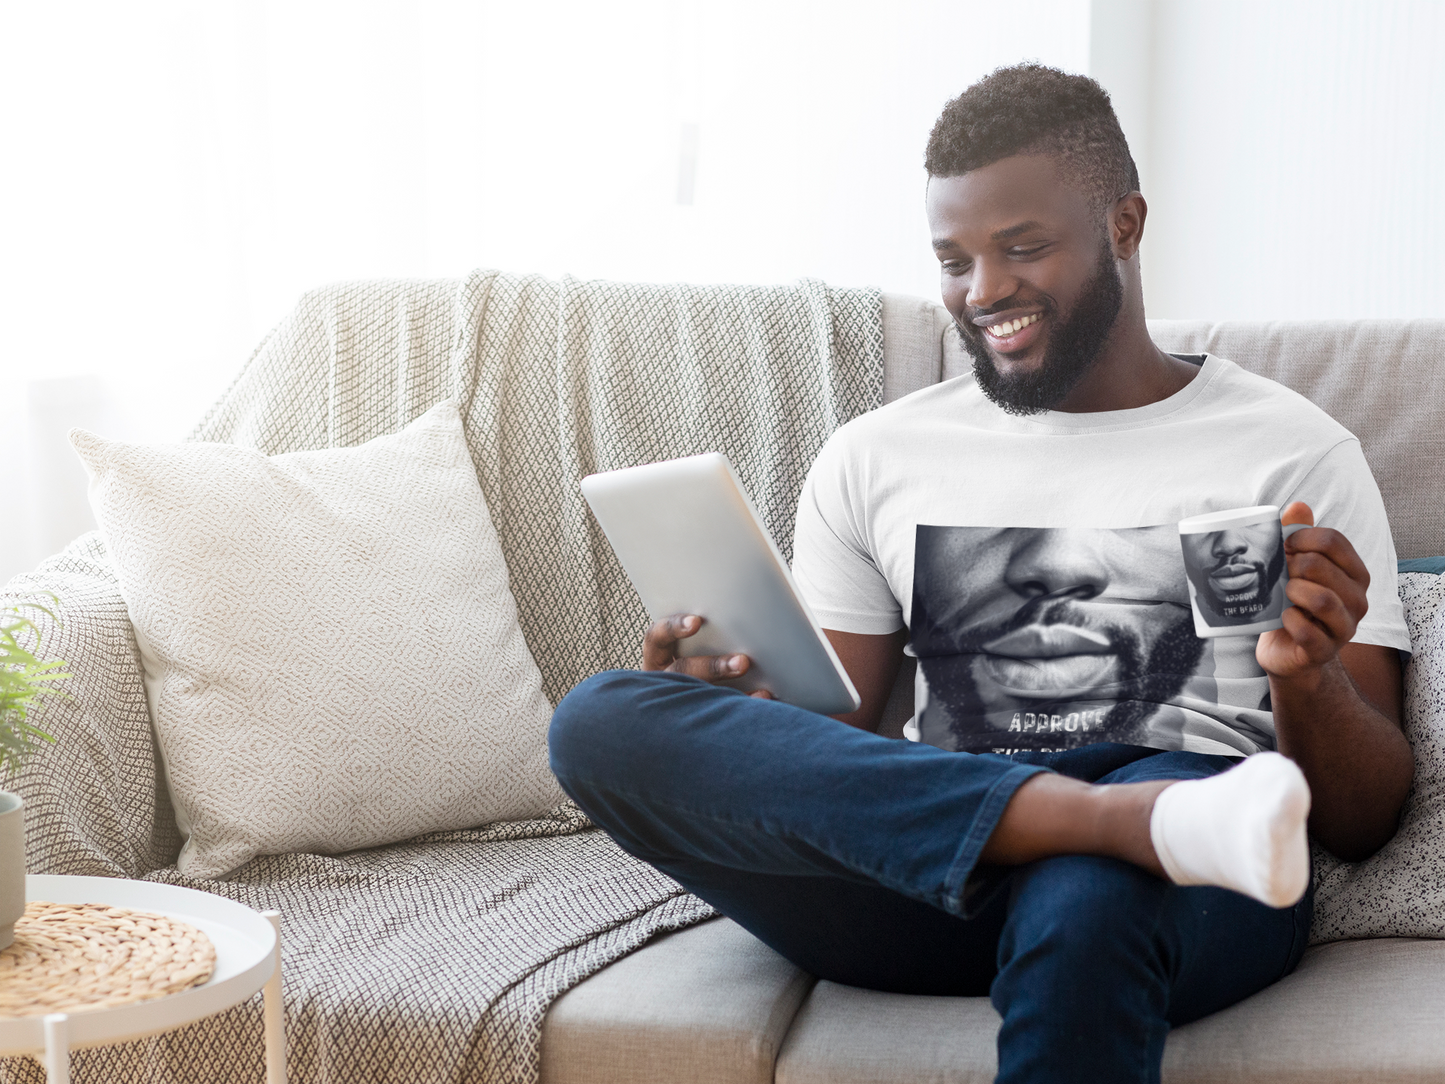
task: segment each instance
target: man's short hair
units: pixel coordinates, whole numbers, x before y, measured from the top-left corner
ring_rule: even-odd
[[[1065,174],[1081,186],[1097,209],[1103,212],[1122,196],[1139,188],[1138,172],[1107,93],[1095,80],[1034,63],[997,69],[947,104],[932,130],[927,144],[925,166],[930,176],[957,176],[1018,154],[1048,154],[1061,160]]]

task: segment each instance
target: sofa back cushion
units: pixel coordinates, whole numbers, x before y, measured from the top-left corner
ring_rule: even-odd
[[[1211,352],[1277,381],[1308,397],[1358,437],[1380,487],[1400,559],[1445,554],[1445,428],[1438,423],[1445,411],[1445,320],[1363,320],[1359,321],[1152,321],[1149,328],[1156,342],[1165,350],[1194,353]]]
[[[589,473],[714,450],[730,457],[784,555],[790,554],[797,501],[808,466],[834,427],[881,404],[883,372],[882,296],[874,289],[834,289],[808,279],[793,286],[703,286],[611,283],[476,271],[460,281],[347,283],[315,291],[272,333],[197,433],[201,440],[240,444],[268,454],[355,444],[394,431],[446,397],[460,403],[469,450],[505,556],[523,631],[553,703],[585,677],[604,669],[638,665],[647,615],[581,496],[578,482]]]
[[[883,294],[882,323],[884,365],[882,400],[885,404],[938,382],[943,376],[943,352],[951,337],[946,334],[952,321],[945,309],[936,302],[908,295]]]
[[[1149,321],[1150,334],[1161,348],[1175,353],[1215,353],[1301,393],[1358,436],[1384,498],[1399,558],[1420,558],[1445,553],[1445,429],[1437,421],[1445,412],[1445,319],[1331,321]],[[970,372],[971,362],[950,333],[934,348],[943,380]],[[913,367],[918,360],[890,357],[889,366]],[[936,304],[941,327],[948,327],[947,313]]]

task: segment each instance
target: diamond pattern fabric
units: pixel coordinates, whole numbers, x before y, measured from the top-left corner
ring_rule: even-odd
[[[1445,937],[1445,576],[1410,571],[1399,576],[1399,589],[1413,650],[1405,669],[1404,731],[1414,751],[1415,777],[1395,835],[1379,852],[1360,863],[1344,863],[1315,843],[1316,903],[1311,937],[1312,943],[1371,937]]]
[[[809,463],[833,428],[882,402],[882,297],[874,290],[834,290],[814,281],[781,287],[663,286],[551,280],[479,271],[459,281],[348,283],[314,291],[268,336],[196,435],[272,454],[351,446],[397,431],[446,398],[459,402],[468,446],[504,554],[523,632],[553,702],[589,673],[636,663],[646,615],[579,496],[577,481],[593,471],[714,450],[731,457],[780,547],[790,555],[795,502]],[[330,856],[307,853],[257,857],[221,881],[186,878],[172,865],[181,843],[154,755],[135,640],[105,546],[94,534],[7,586],[3,600],[42,589],[61,595],[62,628],[45,623],[48,652],[70,660],[78,678],[44,721],[58,741],[31,760],[17,788],[26,798],[30,872],[137,876],[196,887],[281,913],[291,1079],[299,1083],[384,1081],[531,1082],[538,1079],[540,1024],[553,998],[661,931],[682,928],[714,913],[670,880],[626,855],[568,805],[543,818],[426,836],[396,845]],[[259,1082],[263,1075],[260,1000],[168,1035],[74,1054],[74,1081]],[[0,1059],[0,1080],[39,1084],[43,1075],[32,1059]]]
[[[39,746],[16,780],[3,784],[24,797],[28,873],[138,878],[173,861],[182,842],[155,755],[140,658],[128,612],[99,533],[85,535],[30,573],[12,579],[0,595],[0,608],[27,601],[49,606],[59,620],[53,621],[27,611],[41,629],[43,657],[68,659],[73,677],[61,687],[66,697],[46,701],[41,727],[56,740]]]
[[[317,290],[267,340],[197,434],[199,439],[241,444],[270,455],[309,448],[350,446],[400,428],[446,397],[458,399],[478,476],[507,561],[524,632],[553,703],[577,682],[601,669],[638,664],[645,612],[584,504],[577,482],[588,473],[710,451],[729,455],[786,558],[791,558],[792,523],[803,478],[818,449],[837,425],[882,404],[882,295],[873,290],[836,290],[809,279],[790,287],[646,285],[520,277],[482,270],[457,283],[362,283]]]
[[[547,763],[546,733],[551,711],[519,628],[500,549],[480,493],[454,402],[443,401],[401,431],[355,447],[264,456],[252,450],[212,443],[139,445],[108,441],[77,430],[71,439],[91,474],[90,496],[109,544],[141,650],[154,726],[185,841],[176,865],[190,877],[221,877],[256,855],[309,851],[331,853],[390,843],[431,831],[540,816],[564,800]]]

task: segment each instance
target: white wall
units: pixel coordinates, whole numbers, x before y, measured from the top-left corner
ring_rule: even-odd
[[[1139,156],[1151,213],[1143,257],[1150,315],[1211,317],[1443,315],[1441,186],[1445,5],[1429,0],[1039,0],[1020,13],[985,0],[613,0],[526,4],[508,0],[134,0],[128,2],[9,5],[0,102],[0,462],[23,513],[0,531],[0,581],[55,550],[88,521],[81,474],[62,438],[72,424],[131,439],[180,439],[304,288],[345,277],[455,275],[475,266],[628,279],[770,282],[805,276],[933,296],[938,284],[922,211],[924,139],[943,102],[993,67],[1027,58],[1097,74],[1112,91]]]
[[[1087,64],[1087,0],[1045,0],[1025,48],[981,0],[904,0],[891,4],[772,0],[627,0],[539,4],[331,0],[230,0],[200,5],[181,3],[26,5],[7,20],[19,47],[0,71],[9,168],[0,173],[8,243],[0,256],[0,372],[139,374],[197,387],[179,434],[304,288],[343,277],[458,274],[478,265],[613,278],[784,281],[803,275],[924,292],[937,289],[922,214],[922,142],[942,103],[992,67],[1028,56],[1080,70]],[[677,201],[683,125],[697,133],[692,204]]]
[[[1114,92],[1128,137],[1145,151],[1139,165],[1150,212],[1142,254],[1148,313],[1156,317],[1234,319],[1445,316],[1445,65],[1445,2],[1417,0],[1095,0],[1093,62],[1099,78]],[[1130,52],[1098,43],[1143,38],[1148,48]]]
[[[802,0],[558,0],[542,5],[499,0],[238,0],[106,2],[7,7],[0,107],[6,166],[0,173],[0,459],[16,465],[6,490],[26,511],[0,538],[0,581],[54,551],[88,521],[82,477],[62,438],[74,423],[131,439],[181,439],[263,336],[307,287],[350,277],[457,275],[477,266],[626,279],[769,282],[808,276],[932,295],[937,279],[922,216],[922,144],[943,102],[993,67],[1027,57],[1080,70],[1087,62],[1088,0],[1045,0],[1032,6],[1028,35],[982,0],[901,0],[891,3]]]

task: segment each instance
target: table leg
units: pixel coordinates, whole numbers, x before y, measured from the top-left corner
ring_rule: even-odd
[[[284,1012],[282,996],[281,957],[281,916],[279,911],[264,911],[262,916],[269,920],[276,932],[276,955],[274,973],[264,986],[264,1021],[266,1060],[266,1084],[287,1084],[286,1043],[284,1027]]]
[[[44,1065],[48,1084],[70,1084],[69,1062],[68,1015],[63,1012],[45,1015],[43,1023],[45,1043]]]

